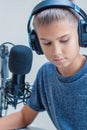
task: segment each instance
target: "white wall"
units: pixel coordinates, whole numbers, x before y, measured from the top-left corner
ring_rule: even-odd
[[[81,7],[87,14],[87,11],[86,0],[74,0],[77,5],[79,5],[80,9]]]
[[[41,0],[0,0],[0,44],[4,43],[5,42],[11,42],[15,44],[23,44],[29,46],[28,42],[27,27],[27,23],[32,9],[37,2]],[[35,53],[34,52],[33,63],[32,68],[30,73],[27,76],[27,80],[32,84],[34,80],[36,73],[39,68],[46,60],[44,56],[39,56]],[[50,120],[46,113],[42,113],[42,114],[38,116],[34,123],[36,124],[34,125],[38,125],[38,124],[43,127],[48,129],[55,130],[55,129],[50,121]],[[86,0],[76,0],[76,3],[87,12]],[[81,51],[82,53],[86,53],[87,49],[82,49]],[[10,113],[12,112],[15,110],[12,108],[8,110]],[[17,110],[21,109],[22,106],[18,106]],[[10,111],[11,109],[11,112]]]

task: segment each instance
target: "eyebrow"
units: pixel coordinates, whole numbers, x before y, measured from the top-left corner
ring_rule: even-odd
[[[40,40],[48,41],[50,41],[44,38],[40,38]]]
[[[69,36],[69,34],[68,34],[61,36],[55,39],[57,39],[63,38]],[[51,40],[49,40],[44,38],[40,38],[40,40],[49,41]]]

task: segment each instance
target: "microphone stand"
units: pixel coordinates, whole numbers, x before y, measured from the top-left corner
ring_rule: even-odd
[[[7,46],[3,44],[0,48],[0,52],[1,62],[0,60],[1,64],[1,73],[0,71],[1,75],[1,79],[0,92],[0,117],[2,117],[2,113],[3,107],[6,107],[4,106],[3,106],[4,98],[4,94],[5,96],[4,91],[5,86],[6,82],[6,78],[8,77],[8,64],[7,66],[9,52],[8,49],[8,47]],[[5,103],[5,105],[6,105],[6,104]]]

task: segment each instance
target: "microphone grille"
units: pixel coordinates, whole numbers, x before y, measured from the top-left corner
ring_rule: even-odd
[[[11,48],[9,56],[9,61],[8,66],[10,71],[15,74],[26,74],[31,70],[33,55],[31,49],[29,47],[22,45],[15,45],[15,46]]]

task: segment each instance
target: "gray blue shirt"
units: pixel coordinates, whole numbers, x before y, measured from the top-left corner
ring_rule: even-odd
[[[31,96],[28,100],[28,105],[33,109],[40,112],[40,111],[44,111],[46,110],[52,121],[57,129],[58,130],[87,130],[87,60],[86,62],[82,68],[75,74],[74,75],[65,77],[61,75],[60,74],[54,65],[50,63],[49,62],[43,65],[38,72],[36,79],[32,88],[32,92]]]

